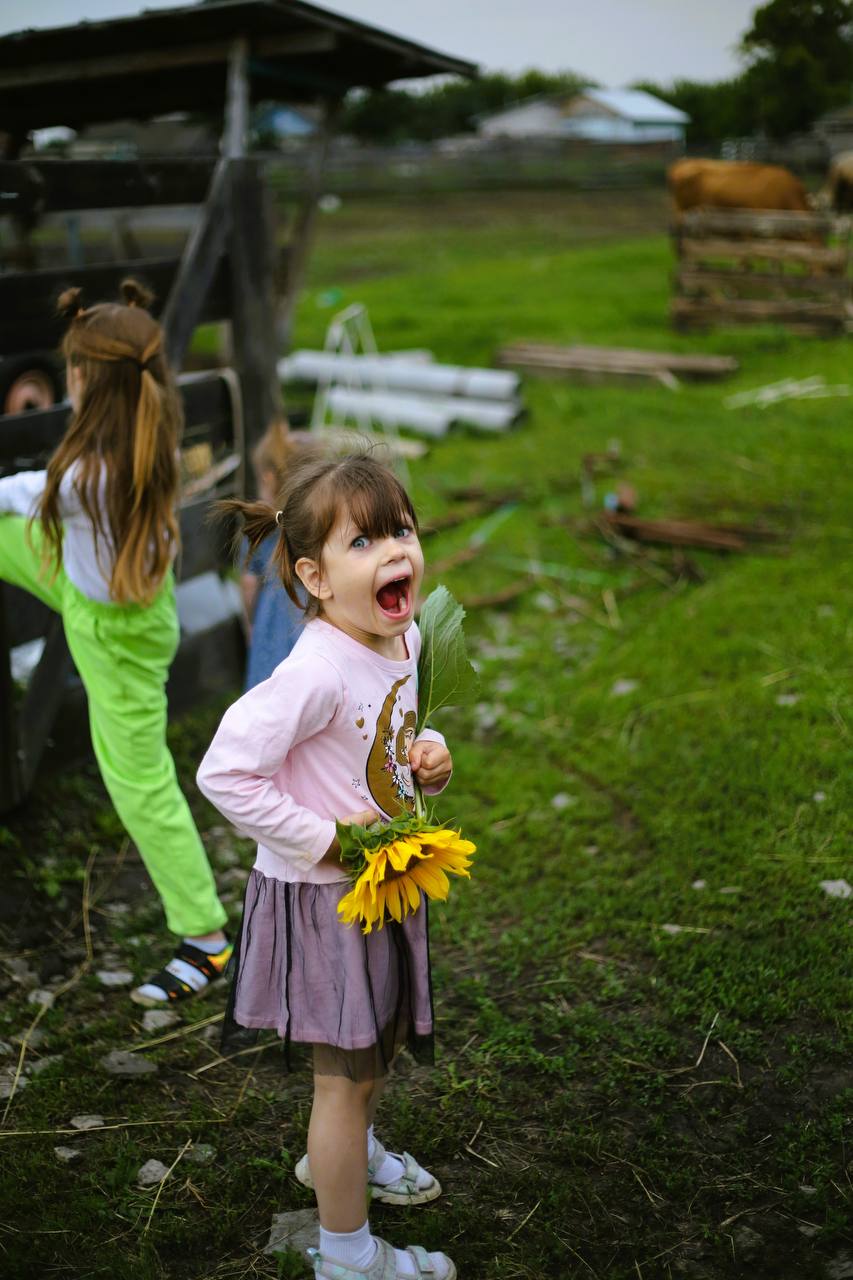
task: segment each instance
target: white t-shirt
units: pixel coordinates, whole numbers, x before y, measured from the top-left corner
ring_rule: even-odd
[[[73,483],[77,464],[72,464],[61,479],[59,493],[59,505],[64,531],[62,559],[66,574],[77,589],[91,600],[106,603],[110,601],[109,584],[114,562],[114,547],[108,530],[96,541],[94,527],[82,507]],[[46,485],[46,470],[22,472],[0,479],[0,515],[13,514],[30,518],[37,513],[40,500]],[[103,497],[104,477],[100,490]]]

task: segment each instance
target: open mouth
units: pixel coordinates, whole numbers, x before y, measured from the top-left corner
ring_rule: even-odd
[[[383,585],[376,594],[377,603],[384,614],[390,619],[397,620],[406,617],[410,611],[411,603],[411,579],[408,575],[391,581]]]

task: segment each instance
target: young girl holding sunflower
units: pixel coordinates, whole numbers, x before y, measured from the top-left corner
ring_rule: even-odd
[[[424,567],[413,504],[395,476],[368,454],[337,460],[306,460],[290,468],[275,510],[261,502],[224,504],[242,517],[251,549],[276,532],[274,563],[291,598],[301,606],[300,585],[308,599],[306,625],[290,656],[227,712],[198,772],[199,787],[237,828],[258,842],[257,858],[248,883],[228,1016],[230,1026],[277,1029],[289,1058],[298,1049],[310,1049],[315,1089],[306,1154],[296,1167],[297,1178],[316,1192],[321,1225],[319,1250],[312,1251],[316,1276],[334,1280],[454,1280],[458,1272],[448,1257],[414,1246],[400,1251],[371,1235],[365,1212],[368,1185],[373,1199],[400,1205],[424,1204],[441,1194],[440,1184],[408,1154],[389,1154],[373,1136],[372,1123],[393,1058],[404,1045],[420,1060],[432,1060],[433,1023],[426,902],[366,933],[342,921],[338,906],[352,886],[342,859],[335,822],[362,826],[414,812],[414,779],[426,794],[438,794],[451,778],[451,757],[441,735],[429,729],[414,739],[420,635],[412,617]]]

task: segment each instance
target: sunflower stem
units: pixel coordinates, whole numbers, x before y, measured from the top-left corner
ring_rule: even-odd
[[[414,785],[414,796],[415,814],[420,819],[424,819],[426,815],[426,805],[421,788],[415,780]]]

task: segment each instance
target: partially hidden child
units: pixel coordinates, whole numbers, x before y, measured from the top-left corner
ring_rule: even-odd
[[[407,1153],[389,1153],[373,1134],[374,1117],[395,1055],[405,1046],[421,1061],[432,1061],[433,1021],[426,899],[401,924],[393,920],[367,934],[340,921],[337,906],[350,887],[341,860],[335,822],[366,824],[413,809],[413,774],[427,795],[442,791],[451,777],[451,756],[440,733],[427,729],[414,741],[420,637],[413,613],[425,566],[412,501],[394,475],[367,453],[336,460],[298,460],[289,469],[277,504],[229,502],[224,507],[243,516],[246,537],[253,548],[275,533],[273,562],[294,604],[302,590],[307,601],[305,626],[291,654],[264,683],[248,692],[228,710],[198,772],[199,787],[239,831],[259,842],[246,893],[227,1019],[240,1028],[275,1028],[292,1063],[306,1053],[315,1084],[306,1155],[297,1164],[296,1177],[316,1192],[320,1221],[320,1248],[312,1251],[315,1276],[331,1280],[453,1280],[458,1273],[450,1258],[417,1245],[399,1249],[372,1235],[365,1208],[369,1198],[401,1207],[427,1203],[442,1193],[438,1180]]]
[[[247,638],[247,659],[245,685],[247,691],[268,678],[278,664],[288,656],[300,634],[303,618],[303,600],[297,606],[287,593],[271,562],[277,539],[275,530],[253,550],[245,549],[240,584]],[[262,503],[274,504],[285,481],[288,468],[294,462],[296,447],[285,420],[273,421],[252,452],[257,494]]]

